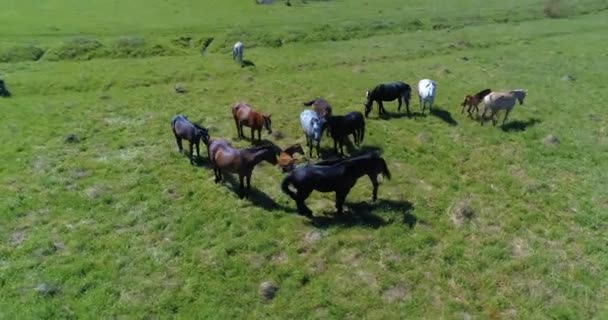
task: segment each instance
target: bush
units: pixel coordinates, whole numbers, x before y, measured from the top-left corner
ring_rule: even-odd
[[[104,47],[101,42],[93,38],[83,37],[69,39],[56,47],[52,48],[44,55],[44,59],[49,61],[70,60],[87,60],[91,59],[97,55],[99,55],[99,51]]]
[[[155,56],[165,56],[175,54],[175,51],[167,46],[159,44],[149,44],[144,38],[138,37],[121,37],[111,45],[107,53],[108,56],[119,58],[131,57],[133,58]]]
[[[544,5],[543,12],[546,17],[553,18],[558,18],[562,17],[563,13],[562,10],[561,1],[559,0],[547,0]]]
[[[20,45],[5,49],[0,52],[0,62],[7,63],[25,61],[36,61],[40,59],[44,54],[44,50],[40,48],[30,45]]]

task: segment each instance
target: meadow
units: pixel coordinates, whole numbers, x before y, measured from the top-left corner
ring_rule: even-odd
[[[608,205],[608,115],[602,102],[608,95],[608,54],[605,43],[608,18],[606,1],[390,0],[291,1],[257,6],[254,1],[218,0],[200,1],[172,0],[94,1],[52,0],[42,4],[32,1],[5,1],[0,12],[0,73],[13,97],[0,99],[2,114],[0,133],[0,313],[1,319],[74,318],[227,318],[598,319],[608,318],[608,252],[606,232]],[[345,216],[334,217],[333,194],[313,193],[307,203],[319,218],[315,224],[295,213],[295,203],[280,191],[281,171],[266,163],[254,169],[252,198],[240,200],[231,181],[216,185],[207,165],[193,166],[177,150],[168,122],[179,112],[209,128],[212,138],[228,138],[241,148],[250,143],[237,140],[229,106],[240,100],[272,114],[274,130],[282,136],[261,135],[281,147],[304,142],[298,120],[303,102],[321,95],[333,105],[335,114],[362,110],[365,91],[379,83],[400,80],[414,86],[422,78],[433,78],[439,86],[435,113],[410,118],[396,112],[396,103],[384,104],[391,117],[378,118],[376,106],[368,120],[364,147],[380,151],[394,176],[381,182],[378,201],[372,204],[370,181],[363,177],[347,197]],[[505,126],[482,125],[459,112],[463,96],[487,87],[497,90],[523,88],[529,92],[524,105],[516,106]],[[246,43],[245,58],[256,66],[242,68],[231,60],[230,47],[237,39]],[[268,280],[279,288],[272,300],[260,298],[259,285]],[[471,208],[471,216],[462,220],[455,214],[464,204]],[[420,111],[416,95],[412,96],[412,111]],[[188,90],[184,94],[175,93],[176,84]],[[545,141],[552,134],[559,142]]]

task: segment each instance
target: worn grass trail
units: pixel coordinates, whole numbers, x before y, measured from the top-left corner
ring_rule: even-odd
[[[479,318],[603,318],[608,315],[605,302],[608,261],[605,243],[608,119],[601,102],[606,96],[608,62],[603,42],[608,17],[604,11],[547,21],[529,12],[527,21],[391,34],[386,32],[340,41],[286,43],[279,48],[261,45],[245,52],[257,67],[240,69],[220,47],[202,55],[187,50],[175,56],[0,64],[1,71],[15,97],[2,100],[0,187],[0,318],[128,317],[375,318],[460,318],[468,314]],[[230,183],[215,185],[211,169],[191,166],[177,151],[168,123],[175,113],[184,113],[210,128],[212,137],[237,138],[228,106],[239,99],[273,113],[273,127],[286,137],[270,140],[281,146],[304,141],[297,122],[302,102],[319,95],[328,99],[338,113],[361,109],[365,90],[380,82],[400,79],[412,84],[427,76],[438,82],[437,113],[425,117],[378,119],[376,108],[368,121],[364,146],[379,149],[388,161],[394,179],[381,182],[378,204],[369,203],[371,183],[363,178],[347,197],[347,218],[333,218],[333,195],[314,194],[307,203],[322,218],[316,227],[294,214],[295,204],[279,190],[280,170],[265,164],[256,169],[251,183],[256,190],[251,200],[238,200]],[[524,105],[515,107],[505,128],[482,126],[459,113],[462,96],[488,86],[494,89],[525,88],[529,93]],[[131,20],[113,16],[123,24],[108,24],[108,30],[96,30],[91,22],[75,21],[89,34],[112,37],[131,32],[150,38],[159,25],[137,24],[159,15],[148,11]],[[5,31],[15,42],[48,37],[27,18]],[[208,30],[175,12],[165,29],[167,38],[181,34],[182,29]],[[472,221],[457,226],[451,221],[450,210],[465,200],[476,211]],[[339,1],[302,7],[301,21],[314,21],[307,12],[328,14],[347,5]],[[270,279],[280,287],[275,299],[263,303],[257,292],[259,283]],[[478,1],[462,1],[462,16],[452,12],[441,19],[454,22],[476,12]],[[345,15],[344,21],[373,16],[358,1]],[[58,32],[39,42],[45,45],[64,39],[68,18]],[[514,8],[492,3],[496,17]],[[284,20],[282,8],[274,7],[271,22]],[[189,90],[180,96],[172,90],[177,82]],[[550,133],[559,137],[559,145],[543,142]],[[81,138],[76,144],[63,141],[70,132]],[[440,10],[416,2],[417,11]],[[520,5],[529,9],[542,3],[537,1]],[[396,103],[387,103],[387,111],[395,113]],[[244,13],[262,16],[257,7]],[[387,11],[389,23],[399,15]],[[415,95],[411,109],[420,111]],[[135,2],[129,12],[141,8]],[[561,79],[572,74],[574,81]]]

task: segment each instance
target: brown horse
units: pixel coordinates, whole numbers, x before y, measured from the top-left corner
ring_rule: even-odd
[[[243,149],[236,149],[226,140],[221,139],[210,141],[209,149],[210,161],[213,167],[215,176],[215,182],[218,183],[223,179],[223,172],[234,173],[238,173],[240,182],[239,197],[244,199],[245,195],[244,179],[246,181],[248,192],[251,188],[250,181],[253,170],[256,165],[262,161],[266,161],[274,165],[278,164],[275,147],[271,146],[262,146]]]
[[[282,170],[284,172],[288,172],[294,169],[295,164],[295,160],[293,157],[294,153],[298,152],[299,154],[304,155],[304,151],[299,143],[288,147],[282,151],[280,153],[278,161],[278,165]]]
[[[471,112],[473,108],[477,114],[475,115],[479,115],[479,111],[478,106],[483,100],[484,97],[490,93],[491,93],[491,89],[488,88],[481,91],[472,96],[470,95],[466,95],[461,105],[462,107],[461,114],[463,114],[466,106],[467,108],[468,106],[467,111],[468,113],[470,118],[472,118],[472,114]]]
[[[272,134],[271,125],[271,115],[267,115],[253,110],[247,103],[239,102],[232,106],[232,113],[237,130],[237,134],[239,138],[245,138],[243,131],[243,126],[251,127],[251,141],[254,142],[254,133],[257,129],[258,135],[258,141],[261,141],[261,132],[263,127],[267,130],[268,134]]]

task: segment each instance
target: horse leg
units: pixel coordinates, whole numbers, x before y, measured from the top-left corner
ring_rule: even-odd
[[[480,118],[480,122],[483,127],[485,115],[487,111],[488,108],[486,107],[484,107],[484,110]]]
[[[194,164],[193,159],[193,143],[191,142],[189,142],[189,153],[190,163],[193,164]]]
[[[497,110],[495,111],[493,110],[491,114],[492,122],[494,127],[496,125],[497,119],[496,121]]]
[[[506,110],[506,112],[502,123],[503,127],[505,123],[509,114],[512,109],[510,109]]]
[[[320,141],[321,140],[317,141],[316,148],[317,156],[318,158],[322,157],[320,155]],[[312,148],[312,143],[311,145],[311,150]],[[311,156],[312,158],[312,155]]]
[[[254,140],[255,134],[255,130],[252,126],[251,131],[251,141],[252,143],[256,140]]]
[[[398,99],[398,112],[400,112],[402,104],[402,99],[400,96]]]
[[[215,183],[219,183],[221,180],[221,171],[218,167],[214,166]]]
[[[194,145],[196,146],[196,150],[197,156],[200,160],[201,157],[200,152],[200,142],[198,142]]]
[[[262,129],[259,129],[258,132],[258,141],[262,142],[261,141],[261,133]]]
[[[177,135],[175,136],[178,149],[178,153],[179,152],[181,153],[183,150],[182,141],[181,137],[180,139]]]
[[[379,100],[377,101],[379,108],[379,115],[385,114],[385,110],[383,106],[383,104],[381,100]]]
[[[375,175],[368,175],[372,183],[373,187],[372,202],[375,202],[377,199],[377,195],[379,183],[378,184],[377,176]]]
[[[296,199],[295,199],[298,212],[301,215],[308,216],[306,217],[312,218],[312,211],[306,206],[305,201],[308,198],[312,191],[312,189],[308,190],[309,189],[305,190],[299,189],[296,195]]]
[[[244,175],[239,174],[239,198],[242,199],[245,197],[244,188]]]
[[[337,190],[336,193],[336,200],[335,205],[338,214],[342,214],[343,212],[343,206],[344,202],[349,190],[343,191],[345,190]]]

